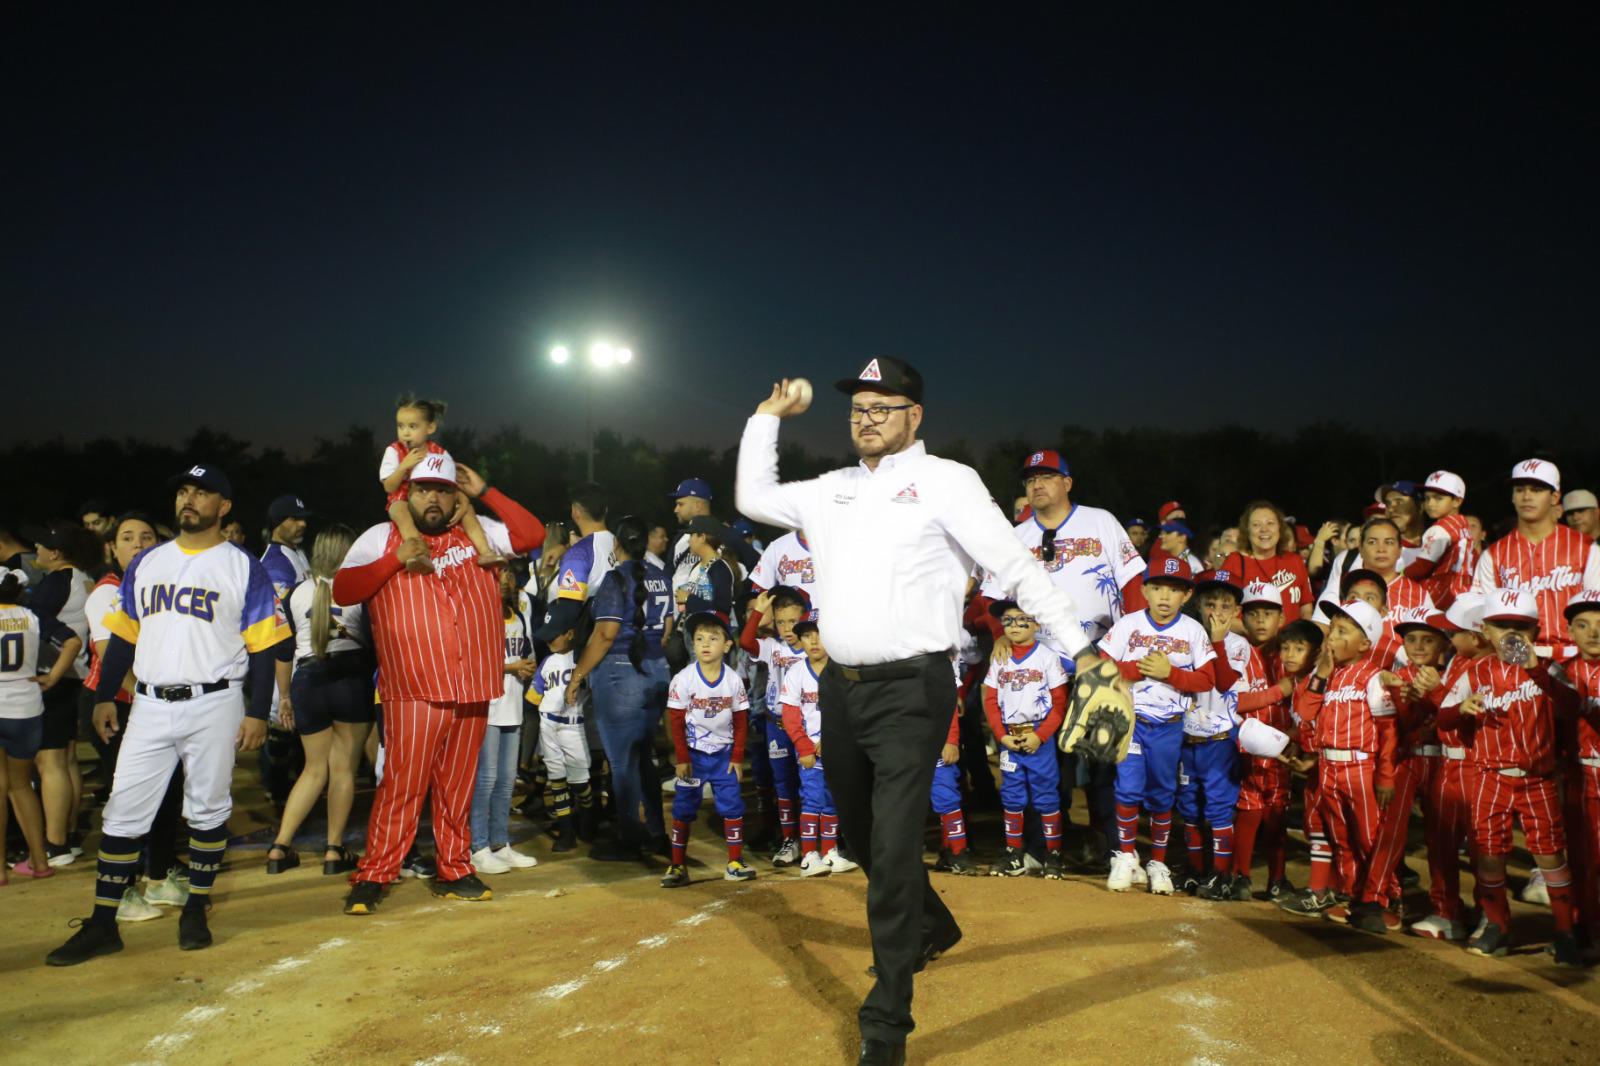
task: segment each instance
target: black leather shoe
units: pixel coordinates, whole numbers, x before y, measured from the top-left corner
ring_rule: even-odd
[[[859,1066],[902,1066],[905,1062],[905,1042],[891,1042],[876,1038],[863,1038],[860,1052],[857,1062]]]

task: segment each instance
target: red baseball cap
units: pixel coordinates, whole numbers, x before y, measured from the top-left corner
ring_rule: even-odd
[[[1049,449],[1034,452],[1026,459],[1021,471],[1021,476],[1026,478],[1028,474],[1034,471],[1046,471],[1059,474],[1063,476],[1070,476],[1070,470],[1067,463],[1058,451]]]
[[[1184,507],[1179,501],[1174,500],[1163,503],[1158,509],[1158,521],[1164,524],[1167,520],[1169,515],[1175,511],[1185,511]]]
[[[1297,546],[1302,548],[1310,546],[1314,541],[1313,536],[1307,525],[1302,524],[1298,524],[1294,527]]]
[[[1187,561],[1182,558],[1169,555],[1150,562],[1143,579],[1146,584],[1156,581],[1162,581],[1176,583],[1191,587],[1194,582],[1193,573]]]

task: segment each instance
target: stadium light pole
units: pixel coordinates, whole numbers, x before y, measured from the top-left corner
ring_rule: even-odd
[[[608,342],[601,340],[590,344],[587,363],[580,369],[584,379],[587,453],[587,480],[594,481],[595,440],[593,406],[593,382],[595,374],[607,371],[615,366],[630,365],[634,354],[630,348],[614,346]],[[572,360],[572,352],[564,345],[558,345],[550,350],[550,358],[556,365],[565,365]]]

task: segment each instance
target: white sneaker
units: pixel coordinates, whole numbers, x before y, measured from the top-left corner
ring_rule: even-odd
[[[1133,871],[1137,869],[1137,858],[1134,854],[1118,851],[1111,856],[1110,870],[1106,883],[1107,890],[1115,892],[1125,892],[1133,885]]]
[[[796,865],[800,859],[799,845],[797,838],[787,838],[773,856],[772,862],[775,867],[787,867]]]
[[[833,873],[838,874],[845,873],[859,869],[859,864],[845,857],[837,847],[827,853],[826,862]]]
[[[1174,893],[1174,886],[1169,869],[1165,863],[1152,860],[1146,866],[1149,884],[1149,890],[1151,894],[1170,895]]]
[[[1415,935],[1427,938],[1449,941],[1459,941],[1465,938],[1466,932],[1464,924],[1458,920],[1452,920],[1436,914],[1422,919],[1411,926],[1410,931]]]
[[[189,894],[189,888],[177,879],[173,874],[169,873],[167,877],[159,881],[147,881],[144,890],[144,898],[149,903],[161,906],[182,907],[187,901]]]
[[[830,864],[820,853],[813,851],[803,855],[800,864],[801,875],[805,877],[824,876],[831,872]]]
[[[1548,891],[1541,868],[1535,867],[1527,883],[1519,895],[1520,899],[1524,902],[1548,907],[1550,903]]]
[[[470,860],[477,874],[502,874],[510,871],[512,867],[500,859],[486,846],[472,853]]]
[[[664,795],[675,795],[677,784],[677,778],[674,776],[668,776],[661,784],[661,790]]]
[[[1129,853],[1132,860],[1132,883],[1136,885],[1146,885],[1148,881],[1145,869],[1139,863],[1137,852]]]
[[[523,854],[514,850],[510,845],[506,844],[492,852],[492,856],[513,869],[523,869],[532,868],[538,866],[538,860],[534,857]]]
[[[129,887],[125,892],[118,906],[116,918],[118,922],[139,922],[159,918],[162,912],[145,900],[136,888]]]
[[[1043,864],[1030,853],[1024,850],[1023,857],[1023,863],[1025,872],[1030,875],[1042,872],[1044,868]]]

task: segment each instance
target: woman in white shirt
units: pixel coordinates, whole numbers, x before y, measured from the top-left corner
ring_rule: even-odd
[[[327,830],[323,869],[326,876],[355,870],[357,858],[342,845],[353,801],[355,774],[374,720],[374,655],[362,605],[342,607],[332,601],[332,582],[355,538],[352,529],[335,523],[319,532],[313,545],[309,577],[290,592],[285,610],[297,643],[287,706],[280,704],[280,718],[299,735],[305,750],[305,767],[287,797],[282,822],[268,853],[267,873],[278,874],[300,865],[293,838],[327,785]]]

